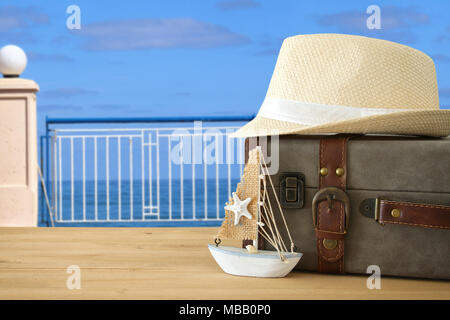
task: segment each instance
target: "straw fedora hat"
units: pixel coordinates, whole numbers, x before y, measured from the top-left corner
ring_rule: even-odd
[[[450,134],[450,110],[439,110],[438,88],[434,64],[430,57],[416,49],[389,41],[360,36],[337,34],[315,34],[313,35],[302,35],[286,38],[283,42],[265,99],[255,119],[236,131],[232,136],[237,137],[290,134],[318,134],[341,133],[422,135],[429,136],[446,136]]]

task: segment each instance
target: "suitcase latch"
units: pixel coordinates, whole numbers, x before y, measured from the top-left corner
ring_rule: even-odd
[[[282,207],[287,208],[302,208],[304,205],[304,182],[305,178],[302,173],[294,172],[288,172],[286,173],[280,173],[279,177],[280,179],[280,203]]]

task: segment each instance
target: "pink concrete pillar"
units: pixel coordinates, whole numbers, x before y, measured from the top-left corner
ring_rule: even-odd
[[[5,78],[0,79],[0,226],[37,226],[38,194],[37,165],[37,138],[36,115],[36,92],[40,89],[34,81],[20,78],[15,75],[11,76],[3,71]]]

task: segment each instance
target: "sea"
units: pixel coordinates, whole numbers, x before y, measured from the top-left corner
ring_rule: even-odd
[[[205,181],[201,179],[183,179],[173,179],[170,184],[168,179],[161,179],[159,183],[159,204],[158,202],[157,181],[152,181],[150,190],[150,184],[148,180],[144,181],[135,179],[131,182],[127,180],[112,180],[108,183],[104,180],[97,181],[97,196],[95,192],[95,182],[91,180],[84,181],[62,181],[56,188],[51,185],[47,186],[49,198],[55,216],[53,220],[55,226],[66,227],[144,227],[148,226],[171,227],[219,226],[225,214],[224,206],[232,192],[236,190],[239,179],[235,178],[230,180],[230,185],[227,179],[209,179]],[[39,226],[52,226],[51,220],[42,189],[40,189],[39,213]],[[95,199],[97,197],[97,206]]]

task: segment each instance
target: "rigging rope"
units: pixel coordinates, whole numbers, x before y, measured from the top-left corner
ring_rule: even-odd
[[[37,163],[37,167],[41,183],[46,201],[47,207],[48,209],[52,227],[54,227],[54,219],[52,210],[50,205],[48,196],[46,188],[45,183],[40,166]]]
[[[265,169],[267,173],[268,174],[264,174],[267,175],[271,186],[275,196],[276,201],[278,205],[279,211],[280,209],[280,214],[283,220],[288,236],[290,240],[291,248],[291,252],[294,252],[294,248],[295,246],[293,241],[286,221],[284,215],[281,205],[277,196],[275,192],[275,189],[271,178],[267,168],[267,164],[266,163],[263,154],[262,156],[262,152],[260,149],[261,155],[260,159],[261,157],[263,164],[264,162],[263,170]]]

